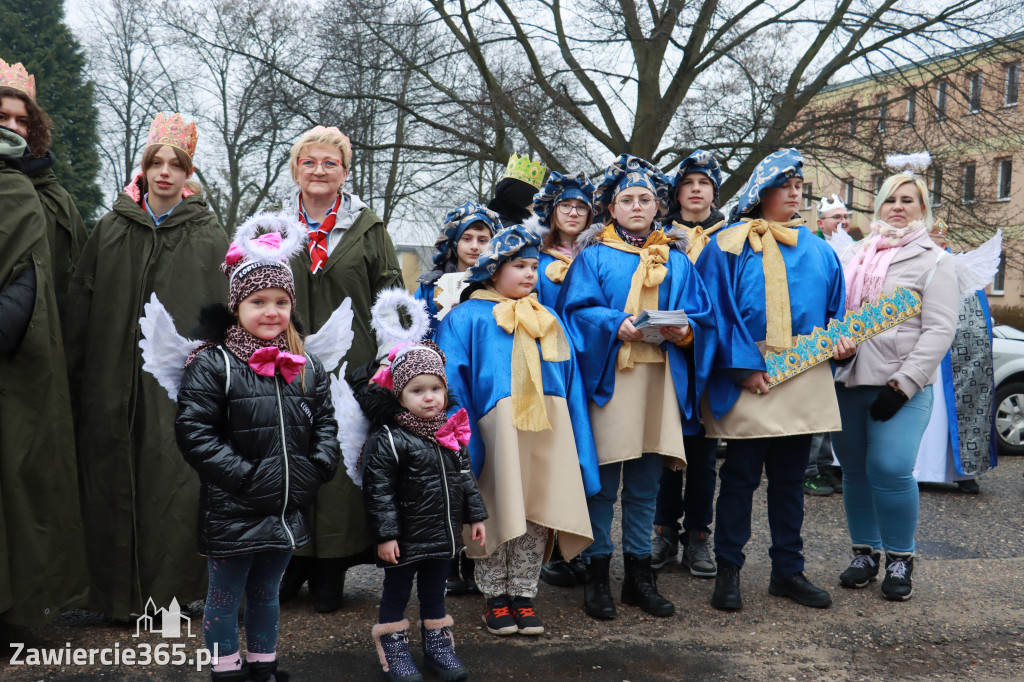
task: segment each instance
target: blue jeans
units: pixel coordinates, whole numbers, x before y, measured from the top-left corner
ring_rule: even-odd
[[[717,446],[717,439],[707,439],[703,427],[698,434],[683,437],[687,464],[686,470],[671,470],[664,467],[661,474],[654,519],[654,525],[673,527],[677,532],[681,529],[687,532],[694,531],[709,533],[713,517],[714,497],[716,482],[715,454]],[[681,516],[683,520],[681,526],[679,522]],[[684,487],[684,471],[685,475],[685,492]]]
[[[869,409],[882,387],[866,386],[849,388],[837,383],[837,393],[844,430],[833,435],[834,448],[843,468],[844,503],[851,542],[856,545],[868,545],[876,549],[894,552],[914,552],[919,510],[919,492],[913,473],[920,442],[930,417],[933,398],[931,385],[918,392],[888,421],[876,421],[870,417]]]
[[[802,551],[803,494],[804,473],[809,455],[811,435],[804,435],[749,439],[734,439],[727,442],[726,456],[719,473],[721,483],[717,505],[715,536],[715,551],[718,559],[742,567],[746,558],[742,550],[751,537],[752,497],[760,483],[763,470],[767,478],[767,511],[772,544],[769,550],[773,574],[782,578],[803,571],[804,561]]]
[[[622,552],[645,558],[651,554],[651,534],[660,477],[663,466],[663,458],[661,454],[645,453],[640,458],[618,463],[606,464],[599,467],[601,490],[587,500],[594,541],[583,553],[584,560],[596,556],[607,556],[613,553],[614,547],[611,536],[611,529],[614,504],[618,496],[620,478],[622,483],[621,506],[622,528]]]
[[[280,610],[278,593],[283,574],[291,557],[291,551],[265,551],[225,557],[208,558],[209,585],[203,617],[205,644],[212,652],[214,643],[218,644],[220,656],[226,656],[240,651],[238,615],[243,593],[246,599],[245,622],[247,650],[252,653],[266,654],[275,653],[278,636]]]

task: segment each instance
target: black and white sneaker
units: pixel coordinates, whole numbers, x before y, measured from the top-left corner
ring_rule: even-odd
[[[872,581],[877,579],[881,561],[881,552],[868,545],[853,545],[854,556],[848,568],[841,573],[839,580],[842,587],[858,589],[865,587]]]
[[[881,590],[886,599],[893,601],[904,601],[910,599],[913,593],[912,576],[915,556],[911,553],[902,553],[886,552],[886,559],[885,576],[881,586]]]

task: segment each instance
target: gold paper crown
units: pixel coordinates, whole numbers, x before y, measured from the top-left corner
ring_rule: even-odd
[[[520,157],[513,153],[508,162],[505,177],[517,179],[527,183],[539,189],[543,186],[547,168],[540,160],[533,161],[526,155]]]
[[[947,234],[948,228],[946,223],[942,219],[938,219],[933,223],[933,227],[930,231],[930,236],[935,237],[945,238]]]
[[[0,87],[9,87],[24,93],[35,102],[36,88],[34,76],[29,74],[21,63],[16,63],[12,66],[2,59],[0,59]]]
[[[195,123],[186,123],[180,114],[176,113],[166,118],[162,113],[158,113],[151,125],[147,141],[147,147],[153,145],[167,145],[183,150],[192,160],[197,142],[197,131]]]

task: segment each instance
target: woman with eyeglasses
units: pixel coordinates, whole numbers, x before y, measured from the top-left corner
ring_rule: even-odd
[[[698,399],[710,369],[716,343],[715,317],[707,291],[686,254],[687,239],[677,230],[664,231],[657,217],[666,213],[671,181],[647,160],[624,154],[608,167],[595,192],[594,211],[601,221],[578,238],[579,249],[562,286],[556,309],[564,315],[572,342],[577,349],[582,377],[590,403],[590,413],[598,455],[601,490],[588,499],[594,541],[583,553],[586,568],[584,611],[596,619],[611,619],[617,615],[609,581],[609,565],[614,548],[611,533],[613,511],[621,480],[622,548],[626,568],[621,600],[660,618],[674,614],[674,605],[658,593],[651,563],[651,533],[662,466],[681,467],[686,461],[682,435],[699,431]],[[633,321],[644,310],[686,311],[688,325],[663,327],[654,343],[646,340]]]
[[[298,189],[283,205],[284,210],[298,219],[308,231],[308,247],[291,262],[295,283],[295,312],[305,326],[304,333],[316,333],[347,296],[351,298],[354,340],[346,358],[348,375],[378,356],[376,337],[370,326],[371,307],[381,290],[404,286],[397,254],[383,222],[359,197],[343,189],[351,170],[352,152],[350,140],[335,127],[318,126],[304,133],[290,150],[290,170]],[[293,598],[307,579],[314,606],[318,612],[335,612],[341,605],[345,572],[351,565],[373,562],[372,541],[366,523],[361,490],[346,476],[339,475],[322,487],[313,507],[314,539],[304,556],[294,556],[281,585],[281,601]]]

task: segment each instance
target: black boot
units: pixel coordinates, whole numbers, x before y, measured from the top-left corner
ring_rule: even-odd
[[[540,577],[543,581],[553,586],[564,587],[575,587],[577,584],[576,576],[569,564],[562,555],[556,538],[550,561],[542,565]]]
[[[266,662],[252,662],[247,664],[249,668],[249,679],[253,682],[288,682],[291,676],[285,671],[278,670],[278,660]]]
[[[616,608],[610,590],[610,582],[609,571],[611,555],[590,557],[587,567],[587,571],[584,586],[584,609],[587,614],[596,619],[607,620],[616,618]]]
[[[223,671],[211,671],[211,678],[213,682],[249,682],[251,678],[250,674],[251,672],[247,664],[243,662],[241,668],[237,670]]]
[[[310,591],[314,608],[321,613],[332,613],[338,610],[342,604],[345,575],[347,564],[346,559],[336,558],[327,559],[321,558],[313,559],[313,567],[309,582]]]
[[[475,560],[469,557],[463,552],[460,559],[460,568],[461,576],[466,586],[466,592],[469,594],[481,594],[475,579]]]
[[[776,576],[774,572],[770,575],[769,595],[786,597],[801,605],[816,608],[828,608],[832,602],[829,593],[825,590],[814,586],[801,572],[785,577]]]
[[[283,576],[279,590],[279,599],[282,604],[295,598],[302,586],[309,578],[313,561],[313,557],[298,556],[293,556],[290,561],[286,570]]]
[[[719,559],[715,586],[711,600],[711,605],[715,608],[721,610],[741,610],[742,604],[740,586],[740,567],[730,562]]]
[[[621,598],[623,603],[637,606],[649,614],[658,617],[667,617],[674,614],[674,605],[657,591],[655,574],[652,567],[650,556],[642,557],[627,553],[624,555],[625,575],[622,587]]]

